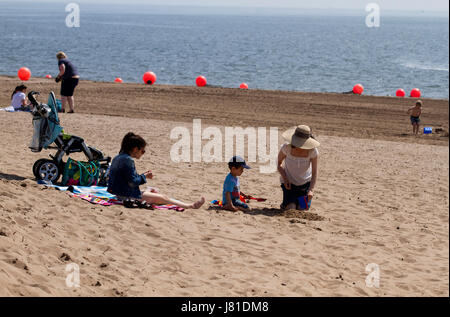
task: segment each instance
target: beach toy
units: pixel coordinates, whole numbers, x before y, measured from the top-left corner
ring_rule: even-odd
[[[404,90],[402,89],[398,89],[396,92],[396,96],[399,97],[405,97],[406,94]]]
[[[309,210],[309,209],[311,205],[311,200],[308,199],[308,196],[300,196],[302,197],[298,197],[298,203],[301,211],[302,210]]]
[[[198,76],[196,79],[196,85],[199,87],[203,87],[207,85],[207,79],[203,76]]]
[[[48,73],[45,77],[48,79],[52,79],[52,76],[49,74]]]
[[[115,81],[117,83],[123,83],[123,80],[120,78],[116,78]]]
[[[353,88],[353,93],[356,94],[361,95],[363,92],[364,91],[364,87],[360,84],[356,84]]]
[[[248,89],[249,88],[247,84],[246,83],[242,83],[240,86],[240,89]]]
[[[420,98],[421,94],[421,93],[420,89],[416,88],[415,88],[411,90],[410,97],[415,98]]]
[[[155,74],[152,72],[145,72],[143,76],[143,81],[147,84],[151,85],[155,83],[157,78]]]
[[[24,67],[23,67],[19,69],[18,73],[18,77],[23,81],[27,81],[31,76],[31,72],[28,68]]]
[[[432,132],[432,127],[424,127],[423,132],[425,134],[431,134]]]

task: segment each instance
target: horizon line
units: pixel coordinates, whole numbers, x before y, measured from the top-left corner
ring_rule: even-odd
[[[300,11],[298,10],[313,11],[325,11],[330,10],[344,12],[342,11],[365,12],[364,7],[358,8],[341,8],[331,7],[327,8],[323,7],[303,7],[283,6],[279,7],[270,5],[266,6],[236,5],[226,5],[222,4],[218,5],[212,4],[205,5],[193,4],[187,5],[183,4],[179,5],[175,4],[168,4],[156,3],[156,4],[141,2],[137,0],[123,1],[121,0],[117,1],[105,0],[92,3],[91,1],[85,0],[78,0],[78,2],[85,4],[92,5],[111,4],[109,5],[132,4],[138,4],[144,6],[190,8],[198,8],[217,9],[221,8],[232,9],[266,9],[289,10],[293,10]],[[445,10],[439,11],[435,10],[419,9],[412,10],[404,9],[400,10],[396,9],[382,9],[382,11],[389,13],[420,13],[449,14],[450,10]],[[0,4],[10,2],[10,3],[25,2],[36,4],[40,2],[47,3],[57,3],[63,5],[65,4],[60,1],[52,0],[0,0]]]

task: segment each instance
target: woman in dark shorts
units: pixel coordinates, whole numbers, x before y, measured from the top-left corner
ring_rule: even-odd
[[[74,113],[74,96],[73,98],[75,88],[78,84],[79,80],[79,76],[76,67],[67,59],[67,55],[63,52],[58,52],[56,56],[57,56],[59,69],[60,71],[58,75],[55,79],[56,83],[62,80],[61,85],[62,112],[65,112],[65,107],[68,102],[70,110],[68,113]]]
[[[283,133],[283,137],[288,143],[283,144],[278,156],[278,170],[280,174],[281,187],[283,191],[283,201],[281,205],[281,209],[308,209],[314,194],[314,186],[315,188],[318,172],[318,159],[319,153],[317,149],[321,144],[312,136],[310,127],[304,125],[300,125],[290,129]]]

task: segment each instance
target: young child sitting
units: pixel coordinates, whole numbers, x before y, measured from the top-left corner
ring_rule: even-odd
[[[240,200],[240,185],[238,177],[242,175],[244,169],[250,169],[250,166],[248,166],[243,158],[239,156],[235,156],[229,161],[228,165],[230,172],[225,179],[223,187],[223,196],[222,200],[224,209],[232,211],[238,211],[236,210],[247,211],[251,208],[245,203]]]
[[[413,127],[413,134],[417,135],[419,130],[420,122],[420,116],[422,112],[422,105],[423,105],[421,100],[418,100],[415,105],[414,107],[409,108],[407,113],[410,115],[410,120]]]
[[[204,203],[206,199],[202,198],[196,202],[191,204],[182,202],[158,193],[153,190],[141,192],[139,186],[147,183],[147,178],[152,179],[153,175],[150,170],[141,175],[137,174],[133,158],[139,159],[144,155],[147,143],[143,138],[130,132],[125,135],[122,141],[120,153],[112,161],[110,169],[108,185],[108,191],[124,201],[129,200],[135,200],[152,204],[162,205],[167,204],[172,204],[187,209],[191,208],[196,209],[200,208]]]

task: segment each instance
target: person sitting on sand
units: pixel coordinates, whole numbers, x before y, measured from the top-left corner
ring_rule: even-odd
[[[119,199],[124,200],[130,199],[151,204],[172,204],[186,209],[190,208],[197,209],[201,207],[205,201],[203,197],[195,203],[190,204],[179,201],[153,191],[147,191],[141,192],[139,186],[147,183],[147,178],[152,179],[153,175],[150,170],[141,175],[137,174],[133,158],[140,159],[144,154],[147,143],[143,138],[129,131],[124,137],[122,141],[120,153],[113,160],[110,167],[108,186],[107,190],[112,194],[116,195]]]
[[[283,138],[289,142],[282,146],[278,156],[278,170],[280,174],[281,187],[283,191],[283,201],[281,205],[281,209],[299,209],[299,197],[308,196],[308,204],[314,196],[314,186],[315,188],[318,172],[318,159],[319,153],[317,149],[321,144],[312,136],[310,127],[304,125],[300,125],[290,129],[283,133]]]
[[[11,98],[11,102],[10,106],[14,108],[15,111],[30,111],[30,104],[27,100],[26,93],[27,87],[24,85],[19,85],[21,86],[17,86],[12,94]]]
[[[414,107],[409,108],[407,112],[410,116],[410,120],[413,127],[413,134],[417,135],[419,130],[420,122],[420,116],[422,112],[422,106],[423,104],[421,100],[418,100],[415,105]]]
[[[228,165],[230,172],[225,179],[223,187],[223,196],[222,200],[223,204],[223,208],[226,210],[235,211],[239,210],[244,211],[249,211],[250,207],[245,203],[240,200],[240,185],[238,177],[242,175],[244,169],[250,169],[250,166],[248,166],[243,158],[239,156],[235,156],[229,161]]]

